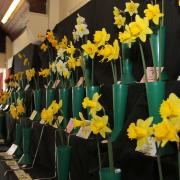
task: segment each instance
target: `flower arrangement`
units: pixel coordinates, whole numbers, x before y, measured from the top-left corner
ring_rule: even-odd
[[[6,103],[9,98],[10,98],[11,94],[10,92],[2,91],[0,93],[0,104],[3,105]]]
[[[178,157],[180,157],[180,153],[179,144],[180,138],[178,133],[180,132],[180,113],[179,109],[180,105],[180,99],[173,93],[171,93],[167,99],[167,100],[163,101],[160,107],[160,114],[163,120],[160,123],[156,124],[152,124],[153,121],[153,117],[150,117],[145,120],[139,119],[137,121],[135,125],[135,123],[131,123],[128,128],[127,131],[129,139],[133,140],[137,140],[137,150],[142,150],[145,145],[149,144],[149,138],[153,138],[154,143],[155,141],[157,152],[157,156],[160,180],[163,180],[163,176],[160,158],[159,150],[164,147],[169,142],[176,142],[177,144],[178,153]],[[178,158],[179,165],[179,169],[180,167],[180,160]],[[180,178],[180,173],[179,175],[179,180]]]

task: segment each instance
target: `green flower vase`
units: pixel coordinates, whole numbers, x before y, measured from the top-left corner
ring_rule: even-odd
[[[113,109],[114,123],[114,127],[111,134],[111,141],[115,141],[120,133],[122,129],[124,124],[124,120],[126,111],[127,98],[128,92],[128,85],[122,84],[114,84],[113,87]]]
[[[36,112],[37,110],[37,114],[35,118],[36,120],[40,120],[40,116],[41,104],[41,91],[42,90],[38,89],[36,90],[35,90],[33,94],[34,96],[34,107]]]
[[[72,148],[69,146],[60,146],[56,148],[57,154],[57,168],[58,180],[69,180],[69,172],[70,168],[71,156]]]
[[[15,102],[16,103],[18,96],[17,92],[15,90],[13,93],[13,102]]]
[[[63,89],[58,89],[59,99],[60,100],[62,100],[62,110],[64,118],[64,119],[61,124],[61,126],[64,130],[65,129],[68,123],[69,119],[68,115],[69,105],[69,97],[70,89],[66,88],[61,88]]]
[[[6,124],[5,115],[3,111],[0,111],[0,139],[5,139],[6,137]]]
[[[24,93],[21,89],[21,91],[18,91],[17,94],[18,98],[23,99],[24,97]]]
[[[161,119],[159,111],[161,103],[162,103],[165,98],[165,82],[161,81],[158,81],[154,82],[150,82],[146,83],[146,88],[147,98],[148,104],[149,116],[153,116],[154,118],[153,123],[157,124],[157,123],[161,122]]]
[[[91,86],[92,84],[92,60],[90,60],[88,56],[84,56],[83,58],[85,67],[84,74],[85,78],[86,86]]]
[[[15,138],[15,144],[19,146],[18,147],[16,151],[15,152],[15,156],[16,158],[20,158],[22,154],[21,143],[22,145],[22,126],[18,123],[16,123],[16,138],[15,136],[16,140]]]
[[[53,89],[47,88],[46,91],[46,108],[48,108],[51,104],[54,99],[55,95],[55,91]]]
[[[32,159],[30,154],[31,150],[30,151],[31,146],[32,136],[32,128],[24,128],[23,131],[23,154],[19,160],[19,162],[18,163],[22,165],[28,165],[32,163]]]
[[[131,59],[131,48],[127,45],[129,44],[122,44],[122,83],[125,84],[130,84],[135,82],[136,81],[133,74],[132,70],[133,66],[133,63]]]
[[[92,99],[94,94],[96,93],[100,93],[100,87],[98,86],[89,86],[87,87],[86,88],[86,96],[90,98],[88,99]],[[91,119],[91,115],[88,113],[90,113],[90,109],[88,108],[87,107],[87,113],[88,119],[89,121]]]
[[[79,112],[82,112],[82,103],[84,98],[85,92],[85,91],[84,87],[73,87],[72,90],[72,105],[73,117],[79,119]]]
[[[100,177],[100,180],[121,180],[121,170],[118,170],[120,169],[113,171],[115,172],[111,172],[109,168],[102,168],[99,173]]]
[[[157,32],[152,34],[150,37],[151,46],[153,54],[153,63],[155,67],[164,67],[165,63],[165,35],[166,31],[165,33],[165,28],[164,26],[160,26],[160,27],[157,31]],[[161,79],[159,80],[168,80],[168,76],[167,72],[163,71],[161,74]]]

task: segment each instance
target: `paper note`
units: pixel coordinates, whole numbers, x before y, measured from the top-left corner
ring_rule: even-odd
[[[18,147],[18,145],[14,144],[12,144],[10,148],[9,147],[8,151],[6,151],[7,154],[12,156],[14,154]]]
[[[73,119],[71,118],[66,128],[66,132],[69,133],[71,133],[74,127]]]
[[[83,126],[85,127],[81,127],[76,135],[76,136],[80,137],[84,139],[88,139],[91,133],[91,131],[90,126]]]
[[[32,115],[28,118],[33,121],[35,118],[37,114],[37,111],[35,110],[30,114]]]
[[[27,91],[29,89],[30,85],[31,84],[27,84],[24,90],[25,91]]]

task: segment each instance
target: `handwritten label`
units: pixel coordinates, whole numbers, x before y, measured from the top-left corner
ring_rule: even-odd
[[[28,118],[33,121],[35,118],[37,114],[37,111],[35,110],[30,114],[32,115]]]
[[[74,127],[73,119],[71,118],[66,128],[66,132],[69,133],[71,133]]]
[[[18,145],[14,144],[12,144],[10,148],[9,147],[8,151],[6,151],[7,154],[12,156],[14,154],[18,147]]]
[[[88,139],[91,133],[91,131],[90,126],[83,126],[85,127],[81,127],[76,135],[76,136],[80,137],[84,139]]]

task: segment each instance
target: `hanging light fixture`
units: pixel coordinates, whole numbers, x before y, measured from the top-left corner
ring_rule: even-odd
[[[4,25],[8,20],[18,5],[19,4],[21,0],[13,0],[13,1],[8,9],[5,14],[1,21]]]

